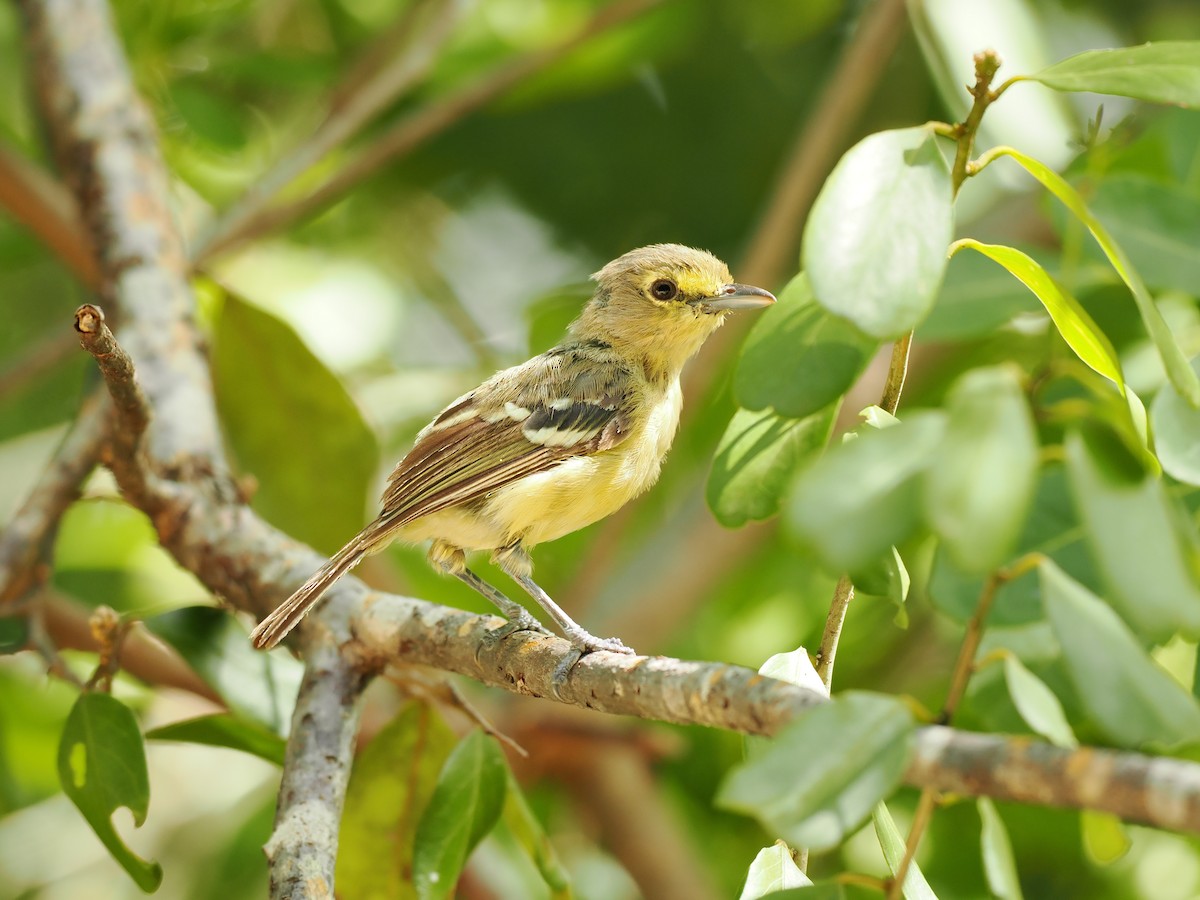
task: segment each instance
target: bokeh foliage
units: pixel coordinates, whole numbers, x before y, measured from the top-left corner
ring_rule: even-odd
[[[1172,387],[1152,330],[1079,218],[1035,188],[1007,159],[962,188],[953,236],[1013,248],[1047,271],[1074,304],[1052,321],[1025,285],[970,246],[946,262],[922,251],[951,233],[922,233],[919,258],[931,268],[922,296],[855,326],[832,316],[802,275],[798,242],[777,285],[783,302],[754,326],[743,353],[705,353],[693,366],[710,376],[689,396],[688,416],[660,485],[613,525],[599,525],[538,550],[540,581],[596,633],[617,632],[641,650],[758,666],[772,653],[817,645],[834,580],[844,568],[861,579],[845,630],[835,686],[908,694],[931,709],[941,704],[962,624],[971,615],[987,570],[1037,550],[1054,561],[999,590],[982,652],[986,663],[973,679],[958,724],[984,730],[1164,750],[1195,738],[1196,417],[1177,371]],[[534,76],[418,147],[319,213],[208,265],[198,287],[227,441],[241,473],[257,481],[256,508],[270,521],[329,551],[374,509],[374,493],[391,463],[430,414],[498,365],[521,360],[554,340],[587,292],[578,285],[596,267],[629,247],[671,239],[702,246],[738,265],[797,131],[807,120],[864,3],[736,3],[735,0],[671,0]],[[193,239],[340,101],[412,0],[117,0],[116,17],[141,88],[161,128],[182,224]],[[1200,353],[1200,113],[1091,96],[1063,97],[1040,85],[1018,85],[997,104],[996,131],[979,148],[1053,136],[1059,169],[1126,254],[1184,358]],[[243,717],[205,724],[212,742],[277,754],[281,695],[295,682],[294,666],[251,656],[229,616],[198,609],[205,591],[154,545],[154,532],[98,477],[68,514],[55,548],[54,587],[88,608],[102,603],[149,622]],[[1200,890],[1200,853],[1193,840],[1127,828],[1131,846],[1118,860],[1098,849],[1114,831],[1093,815],[961,802],[939,811],[918,862],[940,897],[984,897],[1004,883],[1005,824],[1024,896],[1060,898],[1187,897]],[[1014,2],[988,3],[994,29],[962,42],[951,3],[914,4],[918,37],[905,36],[860,119],[849,124],[846,149],[860,137],[935,120],[955,121],[971,53],[993,44],[1032,71],[1078,50],[1200,35],[1200,12],[1176,3],[1067,2],[1051,11]],[[267,765],[226,749],[149,743],[151,801],[145,827],[116,829],[142,855],[164,865],[164,896],[261,896]],[[0,657],[0,880],[31,896],[82,896],[80,884],[98,883],[103,896],[138,895],[114,864],[98,852],[69,860],[27,850],[16,834],[47,835],[73,849],[97,841],[64,801],[52,766],[74,694],[46,677],[30,653]],[[16,222],[0,216],[0,511],[14,509],[94,379],[87,361],[69,353],[45,370],[15,378],[88,295]],[[351,163],[389,125],[494,69],[581,29],[600,4],[590,0],[482,0],[470,5],[426,78],[348,147],[332,154],[288,191],[295,196]],[[736,736],[698,730],[678,731],[678,747],[655,767],[662,792],[715,886],[715,894],[735,896],[757,851],[778,836],[712,804],[722,777],[744,758]],[[823,442],[837,398],[866,366],[880,339],[917,326],[917,364],[900,407],[902,424],[864,432],[795,481],[796,466]],[[544,782],[530,790],[529,801],[582,898],[631,896],[628,876],[594,839],[566,793]],[[0,7],[0,139],[33,159],[44,159],[13,6]],[[479,855],[513,897],[547,895],[558,860],[524,858],[543,839],[509,806]],[[370,576],[428,599],[481,610],[471,592],[433,575],[417,550],[392,548]],[[813,860],[813,876],[887,869],[872,828]],[[119,678],[116,693],[147,727],[197,714],[191,703]],[[724,524],[763,518],[782,505],[785,523],[694,541],[707,487],[714,511]],[[364,752],[402,757],[424,713],[409,707]],[[1096,657],[1119,665],[1143,699],[1096,693]],[[911,211],[942,181],[938,171],[873,224],[900,230]],[[178,772],[212,786],[214,804],[197,811]],[[996,459],[1012,491],[997,490],[993,473],[952,464]],[[442,746],[412,769],[426,773],[427,797],[446,753]],[[901,790],[889,804],[903,832],[916,796]],[[843,424],[875,400],[877,387],[843,405]],[[366,846],[346,842],[344,871],[361,871]],[[1089,356],[1062,317],[1102,338]],[[718,558],[701,582],[685,577],[701,557]],[[479,693],[503,724],[510,701]],[[1114,358],[1129,393],[1123,398],[1104,367]],[[488,781],[488,822],[499,807],[496,773]],[[1004,126],[1001,105],[1028,117],[1022,128]],[[394,712],[395,697],[372,697],[381,720]],[[85,677],[96,657],[67,653]],[[993,529],[979,547],[974,515]],[[391,784],[386,760],[364,757]],[[1054,114],[1039,112],[1038,97],[1053,96]]]

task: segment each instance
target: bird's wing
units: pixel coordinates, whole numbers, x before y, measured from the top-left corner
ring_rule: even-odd
[[[529,475],[549,469],[566,458],[587,455],[615,447],[627,437],[632,422],[635,384],[630,371],[600,348],[584,345],[565,345],[497,375],[444,410],[419,436],[413,449],[395,467],[384,491],[382,516],[395,525],[476,499]]]

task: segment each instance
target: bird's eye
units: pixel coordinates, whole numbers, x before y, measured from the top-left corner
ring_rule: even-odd
[[[678,288],[675,282],[669,279],[660,279],[653,282],[650,288],[651,295],[656,299],[662,301],[669,301],[676,297],[678,293]]]

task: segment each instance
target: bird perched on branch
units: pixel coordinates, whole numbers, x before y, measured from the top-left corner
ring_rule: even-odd
[[[675,244],[658,244],[634,250],[608,264],[593,276],[597,289],[561,344],[521,365],[501,371],[445,408],[417,437],[414,448],[397,464],[386,485],[381,513],[256,628],[251,637],[256,648],[270,648],[286,636],[338,577],[396,539],[413,544],[430,540],[429,559],[433,566],[462,580],[493,602],[510,622],[505,630],[545,630],[535,617],[466,567],[467,551],[491,550],[493,561],[539,603],[578,651],[633,652],[617,639],[596,638],[577,624],[533,581],[529,550],[610,515],[655,482],[678,425],[682,399],[679,376],[685,363],[733,310],[764,307],[776,301],[767,290],[734,283],[726,265],[709,253]]]

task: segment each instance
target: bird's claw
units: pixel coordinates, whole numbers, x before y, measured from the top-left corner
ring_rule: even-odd
[[[541,635],[552,635],[554,634],[526,610],[521,609],[519,613],[515,613],[502,625],[487,632],[484,640],[490,645],[494,645],[517,632],[526,631]]]
[[[634,656],[637,652],[616,638],[599,638],[579,628],[579,631],[568,632],[566,636],[572,645],[572,649],[556,666],[551,678],[551,687],[557,699],[562,699],[559,690],[565,683],[576,664],[588,653],[599,651],[610,652]]]

